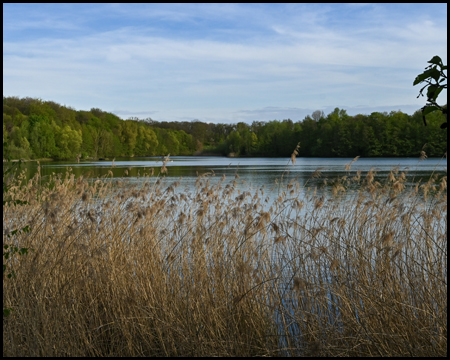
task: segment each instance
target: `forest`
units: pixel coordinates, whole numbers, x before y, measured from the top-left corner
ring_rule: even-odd
[[[251,124],[240,122],[236,124],[219,124],[207,123],[196,120],[180,122],[158,122],[150,118],[144,119],[132,118],[124,120],[113,114],[94,107],[88,111],[78,110],[49,101],[33,98],[3,97],[3,141],[11,159],[96,159],[134,156],[138,157],[168,155],[206,155],[284,157],[289,156],[300,142],[298,157],[418,157],[423,147],[429,157],[441,157],[447,150],[447,132],[439,127],[446,118],[442,111],[434,111],[426,116],[427,127],[423,122],[420,109],[411,116],[400,111],[384,112],[374,112],[369,115],[361,114],[350,117],[345,110],[337,108],[327,115],[318,110],[296,122],[289,119],[267,121],[255,121]]]

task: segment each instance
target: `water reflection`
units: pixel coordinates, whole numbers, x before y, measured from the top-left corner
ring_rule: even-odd
[[[168,173],[163,175],[169,181],[181,179],[181,186],[192,186],[200,175],[206,175],[219,178],[224,175],[229,179],[238,175],[240,184],[245,184],[250,187],[271,186],[275,185],[282,179],[286,182],[296,179],[303,186],[320,186],[325,182],[330,183],[336,179],[346,176],[354,177],[359,169],[363,178],[372,167],[376,172],[376,180],[384,180],[393,169],[407,172],[409,181],[418,180],[426,181],[433,172],[441,176],[446,175],[447,159],[428,159],[421,161],[415,158],[361,158],[352,164],[350,171],[345,171],[345,166],[354,159],[348,158],[298,158],[294,165],[286,158],[238,158],[216,157],[170,157],[166,165]],[[74,173],[76,178],[82,176],[95,179],[112,175],[113,179],[128,179],[133,183],[142,181],[144,176],[154,173],[155,176],[159,174],[163,163],[163,157],[148,157],[146,158],[119,158],[114,160],[96,161],[83,161],[79,163],[71,161],[57,161],[41,163],[41,174],[44,178],[54,174],[65,173],[69,168]],[[31,178],[37,172],[38,166],[36,162],[28,162],[23,165],[27,171],[26,178]],[[311,175],[319,168],[322,176],[312,179]]]

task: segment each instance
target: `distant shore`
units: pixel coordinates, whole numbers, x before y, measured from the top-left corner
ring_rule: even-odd
[[[42,161],[55,161],[54,159],[50,158],[42,158],[38,159],[11,159],[10,162],[18,162],[20,161],[25,162]],[[7,162],[7,160],[5,159],[3,159],[3,162]]]

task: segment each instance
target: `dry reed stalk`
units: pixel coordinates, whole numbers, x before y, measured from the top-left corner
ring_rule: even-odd
[[[261,205],[263,190],[238,192],[235,181],[222,187],[209,180],[210,174],[199,179],[194,193],[177,192],[177,184],[166,185],[159,180],[140,188],[130,184],[117,187],[103,179],[91,183],[71,176],[50,178],[54,187],[45,189],[38,175],[23,187],[13,187],[16,199],[29,198],[31,204],[20,207],[3,207],[4,244],[9,230],[30,223],[31,232],[18,234],[11,241],[36,249],[34,253],[5,263],[17,273],[15,280],[3,282],[3,305],[14,309],[11,316],[3,321],[3,356],[266,356],[270,355],[359,356],[445,356],[447,352],[447,326],[446,177],[437,184],[432,179],[422,187],[407,183],[403,174],[377,184],[372,169],[354,192],[343,178],[335,186],[335,197],[318,197],[292,181],[286,187],[289,195],[281,193],[274,203]]]

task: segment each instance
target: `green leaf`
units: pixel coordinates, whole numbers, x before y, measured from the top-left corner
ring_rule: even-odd
[[[427,62],[429,63],[438,65],[442,65],[443,64],[441,58],[439,56],[435,56],[429,61]]]
[[[7,317],[10,316],[11,312],[12,309],[8,308],[4,308],[6,309],[3,309],[3,316]]]
[[[431,77],[437,81],[439,80],[440,76],[440,71],[435,68],[437,67],[432,67],[434,68],[430,69],[430,77]]]
[[[443,87],[438,87],[438,88],[435,94],[435,101],[436,99],[442,91],[443,89]]]
[[[427,94],[428,101],[435,101],[442,90],[442,88],[434,85],[430,85],[428,89]]]
[[[423,72],[422,74],[418,75],[414,81],[413,86],[414,86],[422,82],[428,78],[430,77],[430,69]]]
[[[422,74],[418,75],[414,81],[413,86],[417,85],[417,84],[422,82],[429,78],[432,78],[438,81],[441,75],[439,70],[437,70],[436,66],[433,66],[432,68],[425,71]]]
[[[20,205],[25,205],[29,203],[26,201],[17,200],[13,200],[12,203],[15,205],[13,206]]]
[[[28,254],[28,248],[22,248],[19,250],[19,254],[21,255],[25,255]]]
[[[435,106],[427,106],[423,111],[423,115],[426,115],[434,111],[439,110],[439,108]]]

